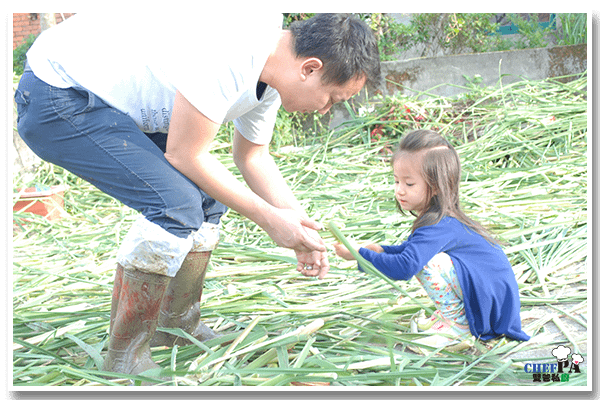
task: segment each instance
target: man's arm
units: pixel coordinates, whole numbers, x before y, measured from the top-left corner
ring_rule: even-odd
[[[304,209],[297,200],[273,159],[268,150],[268,145],[257,145],[244,138],[239,131],[235,129],[233,144],[233,153],[235,163],[250,188],[263,199],[276,208],[294,210],[304,218],[309,219]],[[306,252],[297,250],[298,266],[298,271],[308,276],[316,276],[323,278],[329,270],[326,252],[322,251]],[[320,225],[306,228],[306,233],[319,243],[324,244],[315,229],[323,229]],[[311,269],[303,268],[310,265]]]
[[[233,143],[233,153],[234,161],[241,173],[244,179],[252,190],[271,205],[278,208],[295,210],[308,218],[305,211],[296,198],[281,174],[278,167],[269,152],[268,145],[258,145],[251,142],[244,138],[236,128]]]
[[[209,148],[219,129],[219,125],[206,117],[187,101],[184,96],[177,92],[170,124],[165,157],[172,165],[204,190],[207,194],[255,222],[280,246],[304,252],[317,251],[325,251],[325,246],[307,233],[303,226],[317,228],[318,224],[294,210],[277,208],[245,186],[215,157],[209,152]]]

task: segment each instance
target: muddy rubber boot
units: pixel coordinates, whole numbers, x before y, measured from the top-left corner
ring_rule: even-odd
[[[117,269],[116,267],[114,282],[113,286],[111,306],[110,323],[110,327],[109,332],[113,331],[114,320],[116,316],[118,308],[119,300],[121,289],[123,277],[123,273],[124,269],[120,264],[117,264]]]
[[[201,296],[208,264],[212,251],[189,252],[180,269],[169,284],[160,311],[159,326],[167,328],[180,328],[200,341],[205,341],[217,337],[217,334],[200,321],[201,312],[200,307]],[[191,341],[172,334],[161,332],[156,332],[150,343],[152,347],[157,346],[190,345]]]
[[[152,368],[158,368],[157,364],[152,360],[149,343],[156,330],[161,303],[166,289],[171,278],[163,275],[145,273],[134,269],[125,269],[118,265],[113,292],[113,302],[111,308],[111,326],[108,350],[103,366],[103,370],[121,373],[135,375]]]

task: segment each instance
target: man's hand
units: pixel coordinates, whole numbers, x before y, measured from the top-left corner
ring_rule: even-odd
[[[322,280],[329,270],[329,262],[327,259],[327,249],[317,230],[324,229],[321,224],[293,210],[286,210],[276,209],[270,224],[275,228],[265,230],[274,241],[280,246],[290,248],[295,251],[298,262],[296,270],[300,272],[305,276],[317,276]],[[297,219],[299,225],[289,222]]]
[[[329,265],[326,252],[321,252],[315,251],[308,253],[296,252],[297,260],[298,258],[297,271],[298,271],[305,276],[314,277],[318,277],[319,279],[323,279],[329,271]]]
[[[292,249],[296,252],[297,262],[297,270],[306,276],[317,276],[321,279],[326,275],[329,270],[329,266],[327,256],[327,250],[323,241],[317,231],[323,229],[321,224],[296,211],[289,209],[274,209],[269,219],[268,225],[263,228],[275,242],[279,246]]]
[[[305,276],[313,277],[317,277],[322,280],[329,271],[329,265],[327,255],[327,250],[324,251],[318,251],[304,252],[296,251],[296,256],[298,261],[297,266],[297,270]],[[324,244],[317,231],[309,228],[305,228],[307,234],[324,246]]]
[[[315,221],[308,218],[295,210],[289,209],[272,208],[268,219],[262,227],[266,232],[277,245],[295,250],[296,252],[309,253],[313,251],[326,252],[326,247],[316,231],[318,229],[322,229],[322,225]]]

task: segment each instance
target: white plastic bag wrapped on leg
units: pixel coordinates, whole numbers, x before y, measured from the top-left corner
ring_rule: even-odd
[[[144,272],[169,276],[174,277],[181,266],[183,261],[194,245],[193,233],[186,238],[182,238],[175,236],[156,224],[148,220],[144,217],[140,217],[133,223],[122,244],[118,252],[117,259],[118,263],[125,269],[136,269]]]
[[[204,222],[201,226],[199,230],[191,234],[194,241],[191,252],[213,251],[217,246],[219,242],[220,238],[220,224],[215,224],[207,222]]]

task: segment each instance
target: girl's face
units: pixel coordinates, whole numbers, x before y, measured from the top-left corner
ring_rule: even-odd
[[[416,212],[418,215],[424,210],[428,202],[427,195],[427,184],[421,174],[421,162],[422,154],[404,153],[399,154],[393,165],[394,178],[395,182],[395,197],[403,210]]]

